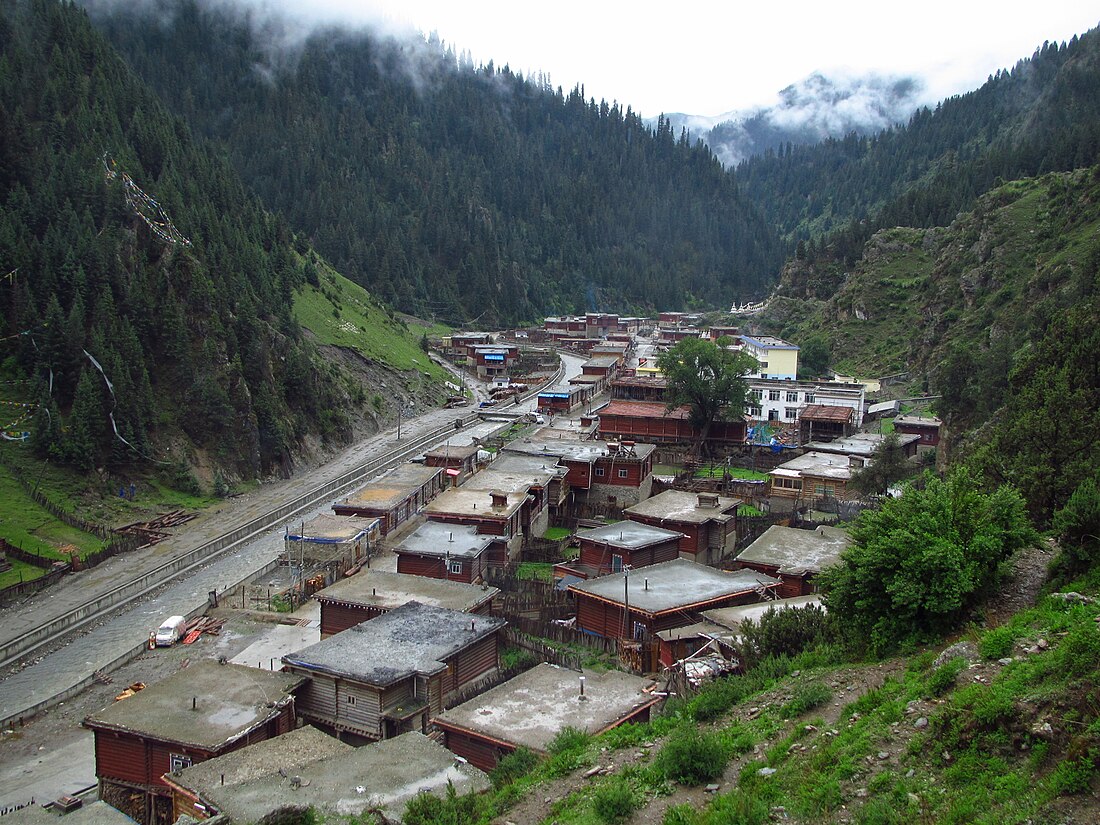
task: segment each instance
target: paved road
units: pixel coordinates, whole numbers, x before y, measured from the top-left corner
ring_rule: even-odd
[[[280,525],[145,599],[124,607],[88,630],[73,635],[62,647],[32,660],[0,681],[0,719],[11,718],[42,702],[76,689],[97,673],[108,669],[140,645],[166,615],[185,615],[206,604],[209,591],[230,588],[273,560],[282,549],[283,529]],[[180,534],[143,551],[115,558],[83,574],[71,576],[26,602],[0,611],[0,641],[11,638],[87,600],[96,590],[109,590],[121,577],[156,567],[172,555],[198,546],[320,484],[369,461],[371,457],[398,445],[395,428],[354,445],[328,464],[289,480],[263,484],[259,489],[207,511],[186,526]],[[402,423],[402,441],[445,425],[456,417],[455,410],[436,410]],[[569,377],[578,373],[584,359],[564,354],[566,370],[560,385],[566,385]],[[532,399],[519,405],[518,410],[532,410],[536,402]],[[328,503],[303,517],[308,518],[328,510]]]

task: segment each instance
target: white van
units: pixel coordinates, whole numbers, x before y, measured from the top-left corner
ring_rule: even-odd
[[[172,616],[165,621],[157,630],[155,636],[155,642],[156,646],[171,646],[181,638],[186,621],[183,616]]]

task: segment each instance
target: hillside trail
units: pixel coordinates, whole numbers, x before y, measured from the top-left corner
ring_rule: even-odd
[[[1057,549],[1054,540],[1045,539],[1035,545],[1020,550],[1010,561],[1011,571],[1001,586],[999,593],[989,601],[986,611],[986,622],[988,626],[995,627],[1004,624],[1017,612],[1035,605],[1047,577],[1047,571]]]

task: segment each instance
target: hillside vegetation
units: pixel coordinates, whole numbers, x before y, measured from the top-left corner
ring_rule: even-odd
[[[982,456],[981,465],[993,481],[1018,485],[1041,520],[1048,518],[1100,459],[1094,439],[1100,407],[1100,386],[1094,366],[1100,348],[1095,321],[1100,315],[1100,166],[1004,184],[979,200],[974,209],[941,229],[896,228],[873,235],[835,293],[826,300],[812,298],[820,271],[813,260],[793,259],[784,272],[783,285],[762,320],[771,330],[796,340],[824,334],[836,367],[865,374],[912,373],[914,385],[941,395],[936,408],[947,421],[952,445]]]
[[[43,2],[5,4],[0,11],[0,266],[5,277],[0,294],[5,402],[37,405],[37,412],[12,422],[8,429],[30,431],[30,447],[38,458],[88,474],[136,474],[188,485],[192,467],[240,481],[291,471],[305,442],[345,443],[365,410],[361,381],[318,351],[318,341],[359,349],[381,369],[403,371],[414,378],[413,392],[433,401],[441,374],[419,349],[419,339],[363,291],[338,278],[281,219],[263,209],[225,159],[171,116],[88,22],[84,13],[71,5]],[[334,339],[331,322],[355,328],[355,335]]]
[[[177,0],[155,6],[93,3],[97,23],[136,70],[196,132],[222,141],[242,178],[343,273],[401,310],[454,323],[491,327],[559,312],[601,308],[670,309],[762,295],[779,270],[783,251],[774,233],[706,147],[677,138],[666,120],[651,131],[629,107],[586,99],[582,87],[565,93],[541,79],[524,79],[505,67],[477,66],[430,38],[395,39],[341,29],[302,32],[289,22],[202,0]]]

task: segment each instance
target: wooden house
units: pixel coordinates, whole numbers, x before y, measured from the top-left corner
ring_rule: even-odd
[[[571,494],[575,501],[591,503],[611,502],[625,507],[649,497],[652,490],[652,475],[656,452],[655,445],[631,442],[611,442],[600,440],[558,439],[528,439],[510,444],[505,449],[506,454],[520,454],[537,458],[546,463],[555,462],[567,470],[564,480],[565,492]],[[565,501],[564,496],[558,496],[558,505]]]
[[[776,590],[782,599],[815,593],[813,579],[822,570],[839,562],[841,552],[852,542],[846,530],[821,525],[814,530],[803,530],[774,524],[737,556],[737,562],[744,568],[754,570],[780,579],[781,585]]]
[[[699,430],[691,423],[688,407],[680,407],[670,411],[664,403],[637,401],[614,400],[600,412],[600,434],[602,438],[609,439],[659,443],[691,443],[699,438]],[[746,429],[744,420],[712,422],[707,441],[716,444],[744,444]]]
[[[909,415],[907,414],[894,417],[894,429],[896,433],[919,436],[918,452],[934,451],[939,446],[942,423],[940,419],[930,416]]]
[[[500,638],[506,622],[502,619],[433,607],[413,601],[282,658],[284,670],[311,679],[299,696],[298,713],[302,718],[340,735],[363,740],[387,739],[412,730],[425,732],[430,719],[438,715],[460,693],[493,676],[499,667]]]
[[[306,681],[303,675],[264,671],[234,664],[220,664],[213,660],[203,660],[85,718],[82,724],[94,732],[96,769],[100,798],[144,825],[161,825],[172,822],[172,794],[163,775],[287,732],[296,726],[295,695]]]
[[[644,640],[663,630],[686,625],[698,620],[699,611],[761,600],[780,585],[777,579],[751,571],[726,572],[682,559],[678,559],[632,571],[625,571],[569,585],[568,589],[575,596],[577,607],[576,627],[585,632],[606,637]]]
[[[444,469],[445,473],[444,487],[455,486],[476,472],[477,468],[478,455],[483,449],[478,443],[453,443],[449,441],[424,453],[425,464],[430,467],[439,467]]]
[[[527,492],[488,491],[468,488],[468,484],[462,487],[446,490],[423,510],[427,521],[453,525],[473,526],[478,534],[499,539],[500,543],[493,543],[487,563],[496,566],[506,566],[519,556],[523,541],[522,520],[522,510],[527,499]]]
[[[433,721],[444,734],[444,744],[457,755],[484,771],[491,771],[502,757],[521,747],[538,754],[546,754],[550,742],[566,725],[595,735],[624,723],[648,721],[651,708],[660,699],[652,693],[655,683],[650,680],[618,671],[575,671],[543,663],[442,714]]]
[[[576,532],[580,545],[580,552],[576,561],[559,563],[555,568],[555,577],[560,578],[569,575],[584,579],[620,572],[625,568],[637,569],[679,558],[681,533],[633,521],[619,522]]]
[[[847,497],[847,486],[851,479],[853,470],[852,459],[846,455],[812,451],[782,464],[770,472],[769,504],[772,512],[789,513],[804,507],[814,507],[829,499],[842,499]]]
[[[321,607],[321,623],[320,634],[323,639],[390,611],[410,601],[462,612],[488,615],[499,590],[494,587],[466,584],[441,578],[372,569],[365,569],[314,594]]]
[[[381,479],[368,484],[345,499],[332,505],[332,509],[337,515],[379,518],[382,535],[386,535],[415,515],[446,486],[444,468],[414,463],[405,463],[393,469]]]
[[[307,522],[303,522],[298,530],[287,529],[284,540],[284,551],[280,558],[280,564],[301,567],[301,580],[323,574],[325,584],[330,584],[367,559],[381,540],[381,519],[373,518],[345,517],[320,514]]]
[[[727,556],[737,544],[737,508],[744,502],[738,498],[722,496],[715,493],[699,493],[677,490],[667,490],[625,509],[624,516],[633,521],[679,532],[683,537],[680,542],[680,557],[703,564],[716,564]]]
[[[506,544],[503,538],[478,533],[476,526],[426,521],[395,547],[398,573],[468,584],[479,584],[485,577],[491,557],[506,557]]]

